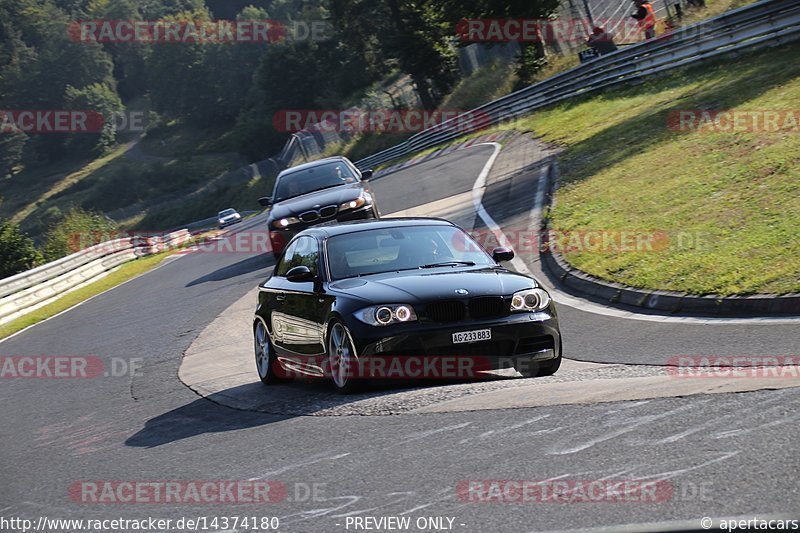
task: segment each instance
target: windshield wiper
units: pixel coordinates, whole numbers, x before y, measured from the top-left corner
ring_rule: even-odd
[[[476,263],[469,261],[447,261],[445,262],[433,263],[420,266],[419,268],[423,268],[423,269],[440,267],[451,266],[457,266],[461,265],[468,266],[475,266]]]

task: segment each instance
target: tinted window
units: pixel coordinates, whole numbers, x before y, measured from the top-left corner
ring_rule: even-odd
[[[315,276],[319,270],[319,250],[317,242],[313,237],[301,237],[290,246],[286,251],[281,262],[276,268],[276,275],[284,277],[288,271],[297,266],[304,265],[308,267]]]
[[[235,214],[235,210],[233,209],[227,209],[220,212],[219,213],[219,217],[224,217],[230,215]]]
[[[333,162],[322,164],[306,169],[292,172],[281,177],[276,186],[274,197],[274,201],[277,202],[314,191],[337,186],[347,183],[353,183],[356,179],[351,169],[343,162]]]
[[[289,266],[294,254],[299,241],[299,240],[290,244],[285,250],[282,257],[279,262],[276,266],[274,275],[282,277],[285,277],[286,274],[291,267]]]
[[[340,279],[359,275],[412,269],[441,262],[456,261],[472,262],[478,265],[491,265],[495,264],[489,255],[468,235],[460,229],[450,226],[412,226],[371,230],[331,237],[327,243],[327,251],[332,279]]]

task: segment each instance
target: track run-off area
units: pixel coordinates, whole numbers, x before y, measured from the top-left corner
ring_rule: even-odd
[[[3,516],[78,518],[92,517],[249,515],[278,517],[283,531],[347,531],[353,517],[442,517],[450,529],[465,531],[546,531],[678,521],[691,523],[707,516],[773,516],[799,511],[797,493],[800,379],[796,368],[777,368],[775,377],[685,377],[670,370],[677,356],[799,356],[800,318],[734,319],[663,316],[607,307],[558,290],[540,269],[537,253],[519,253],[510,268],[536,275],[557,301],[566,359],[559,373],[547,378],[520,379],[511,372],[476,382],[380,383],[352,396],[337,395],[327,384],[298,382],[266,388],[258,382],[252,350],[251,328],[256,286],[269,275],[273,262],[263,253],[238,250],[226,253],[191,253],[168,259],[162,266],[0,343],[2,356],[92,356],[108,370],[90,379],[2,379],[0,394],[4,407],[0,497]],[[552,153],[527,137],[519,135],[504,146],[480,143],[374,179],[372,186],[384,216],[440,216],[475,232],[538,228],[546,167]],[[84,480],[271,480],[286,486],[286,498],[266,504],[239,504],[86,502],[74,494]],[[653,501],[568,504],[537,501],[505,503],[473,500],[458,489],[473,480],[656,480],[669,486],[668,495]],[[262,214],[225,232],[221,238],[264,229]]]

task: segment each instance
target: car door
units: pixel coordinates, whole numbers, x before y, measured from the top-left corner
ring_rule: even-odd
[[[267,310],[263,315],[267,323],[271,336],[273,344],[279,356],[286,356],[289,349],[285,343],[285,336],[288,326],[287,301],[286,291],[292,286],[286,279],[286,274],[291,267],[291,262],[297,246],[296,241],[288,246],[276,265],[272,277],[261,287],[259,301],[261,307]]]
[[[304,236],[295,241],[291,257],[288,262],[286,273],[296,266],[307,266],[315,277],[314,281],[290,282],[284,277],[285,296],[281,318],[282,332],[282,345],[292,357],[302,360],[311,365],[315,365],[315,357],[324,354],[324,319],[327,314],[325,307],[326,302],[322,295],[322,286],[320,278],[320,245],[316,238]]]

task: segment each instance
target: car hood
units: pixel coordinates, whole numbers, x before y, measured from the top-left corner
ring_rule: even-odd
[[[230,214],[232,215],[227,215],[223,217],[219,217],[219,220],[227,221],[233,219],[238,218],[239,215],[235,214]]]
[[[436,300],[469,298],[477,296],[498,295],[510,295],[516,291],[538,286],[534,279],[498,267],[474,268],[462,268],[445,267],[424,271],[404,271],[373,275],[336,281],[329,288],[345,293],[349,296],[373,303],[419,303]],[[466,289],[469,294],[457,294],[458,289]]]
[[[321,190],[308,194],[287,199],[272,205],[270,214],[270,218],[277,219],[302,213],[309,210],[330,205],[337,205],[356,199],[362,193],[363,189],[361,183],[353,183]]]

